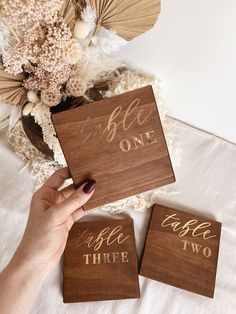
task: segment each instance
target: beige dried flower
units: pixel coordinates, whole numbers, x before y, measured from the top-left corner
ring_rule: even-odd
[[[62,19],[58,19],[57,23],[51,26],[49,25],[47,28],[47,33],[46,38],[43,44],[41,45],[38,57],[38,60],[34,60],[38,65],[46,71],[50,72],[54,72],[61,71],[65,64],[65,60],[63,60],[63,56],[64,50],[67,46],[71,39],[71,34],[70,30],[67,26]]]
[[[61,85],[65,84],[69,78],[70,77],[71,69],[69,65],[64,65],[66,66],[63,66],[62,70],[57,72],[52,73],[42,70],[44,69],[38,68],[34,75],[32,75],[24,81],[23,86],[27,89],[31,90],[38,91],[45,89],[56,89],[56,90],[60,89]]]
[[[87,83],[85,81],[78,77],[71,77],[68,81],[66,85],[67,94],[70,96],[78,97],[84,95],[87,89]]]
[[[47,21],[47,23],[54,23],[56,19],[58,12],[62,5],[63,0],[26,0],[22,1],[18,0],[1,0],[1,13],[6,20],[14,27],[27,32],[31,31],[37,28],[41,21]]]
[[[62,98],[62,94],[59,91],[55,90],[45,89],[47,90],[42,90],[41,95],[41,102],[50,107],[55,106],[60,103]]]
[[[73,65],[71,65],[71,70],[70,77],[76,76],[80,76],[83,75],[86,69],[87,65],[88,65],[87,60],[84,56],[79,62]]]
[[[63,50],[64,54],[64,58],[65,62],[72,65],[80,62],[80,61],[83,57],[83,50],[79,42],[74,38],[72,38],[66,45]]]
[[[74,29],[74,36],[79,39],[83,39],[87,37],[89,34],[90,30],[88,26],[84,21],[79,20],[77,21],[76,21]]]
[[[22,84],[29,91],[28,96],[29,103],[36,103],[38,100],[37,93],[41,92],[41,101],[48,106],[55,106],[61,101],[62,95],[67,94],[74,96],[79,96],[84,94],[87,88],[86,82],[79,77],[84,77],[84,70],[87,64],[84,51],[85,47],[81,43],[76,37],[72,38],[71,30],[58,12],[59,9],[64,0],[2,0],[2,15],[17,32],[20,37],[20,41],[10,47],[8,58],[3,60],[4,67],[6,71],[12,74],[17,74],[23,71],[27,73],[27,77]],[[74,30],[75,35],[80,38],[86,37],[87,31],[86,25],[83,21],[78,21]]]
[[[12,49],[10,57],[4,60],[4,66],[7,72],[13,74],[17,74],[23,71],[23,67],[27,72],[31,71],[35,73],[37,69],[41,69],[48,72],[55,72],[62,71],[62,68],[67,64],[63,58],[63,49],[71,39],[71,34],[70,30],[64,22],[62,18],[58,17],[56,22],[52,24],[45,23],[43,27],[39,27],[32,32],[24,33],[24,35],[21,42],[16,44]]]
[[[39,99],[37,95],[34,91],[30,90],[27,92],[27,97],[30,103],[34,103],[34,104],[40,101],[39,100]]]

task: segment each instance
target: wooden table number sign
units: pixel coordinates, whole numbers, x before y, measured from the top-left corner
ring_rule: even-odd
[[[204,218],[191,214],[159,205],[155,205],[152,215],[148,233],[141,265],[140,274],[143,276],[208,297],[213,298],[214,292],[221,228],[221,223],[207,218]]]
[[[85,210],[93,208],[171,183],[175,181],[174,175],[154,95],[150,85],[139,89],[76,108],[51,115],[53,123],[75,185],[78,186],[90,178],[96,179],[97,183],[96,190],[92,198],[84,206]]]
[[[135,245],[133,223],[133,219],[126,219],[122,220],[107,220],[75,223],[70,232],[65,251],[64,258],[64,271],[63,294],[63,299],[65,303],[122,299],[137,298],[140,296],[139,288],[137,259]]]

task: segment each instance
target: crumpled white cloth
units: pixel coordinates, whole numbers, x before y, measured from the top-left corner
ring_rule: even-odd
[[[63,304],[62,297],[62,265],[57,266],[46,280],[32,310],[32,314],[75,314],[79,313],[88,314],[92,313],[101,314],[154,314],[165,313],[198,314],[230,314],[235,313],[236,305],[236,282],[235,278],[236,270],[236,179],[236,146],[228,142],[175,120],[171,119],[178,146],[183,149],[181,167],[176,168],[176,183],[165,188],[166,192],[177,189],[180,193],[169,196],[154,194],[154,199],[158,202],[197,214],[203,215],[222,222],[222,231],[214,300],[141,277],[140,280],[141,299],[70,304]],[[0,194],[0,219],[1,223],[0,234],[0,270],[7,264],[21,239],[26,222],[31,198],[34,187],[28,168],[19,175],[18,171],[23,166],[23,162],[12,152],[11,147],[6,141],[3,133],[0,137],[0,163],[1,167],[0,176],[1,183]],[[137,251],[140,259],[150,215],[151,210],[141,211],[133,211],[127,208],[125,212],[113,218],[131,216],[134,220]],[[110,214],[96,210],[93,215],[94,219],[99,219],[99,216],[108,216]]]

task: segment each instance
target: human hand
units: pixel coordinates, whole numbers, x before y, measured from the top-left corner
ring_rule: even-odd
[[[83,211],[82,207],[89,199],[93,194],[96,182],[91,180],[84,184],[79,189],[75,190],[73,185],[63,189],[59,190],[66,179],[70,178],[69,170],[66,167],[55,172],[48,180],[33,196],[27,226],[22,240],[17,250],[12,259],[5,269],[0,274],[0,303],[1,313],[5,314],[16,314],[14,313],[24,314],[29,312],[45,278],[50,270],[60,259],[65,247],[69,231],[75,221],[92,211]]]
[[[21,260],[28,261],[34,264],[36,268],[42,268],[43,266],[44,271],[48,271],[59,262],[60,258],[64,251],[69,231],[75,221],[81,218],[92,211],[85,211],[81,208],[90,198],[93,194],[96,182],[92,180],[89,181],[76,190],[73,185],[72,185],[60,190],[59,189],[63,184],[66,179],[70,178],[70,176],[68,168],[63,168],[56,171],[47,181],[33,196],[27,226],[22,240],[14,256]]]

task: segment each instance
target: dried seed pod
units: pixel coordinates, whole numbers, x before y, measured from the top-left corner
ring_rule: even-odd
[[[84,95],[87,89],[87,83],[85,81],[78,77],[71,77],[68,81],[66,85],[67,94],[71,96],[78,97]]]
[[[50,107],[55,106],[61,102],[62,96],[60,92],[56,90],[44,89],[46,90],[42,90],[41,95],[41,100],[42,102]]]

